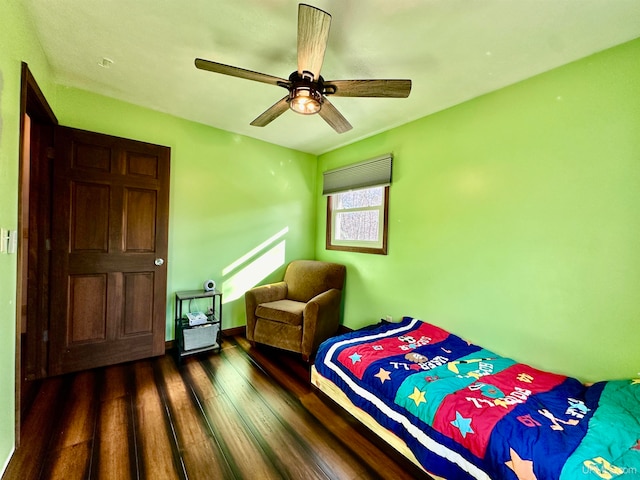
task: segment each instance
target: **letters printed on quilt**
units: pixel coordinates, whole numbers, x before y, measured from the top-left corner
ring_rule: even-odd
[[[319,372],[345,388],[354,403],[367,411],[410,444],[418,444],[416,457],[437,474],[439,456],[459,467],[460,477],[477,478],[534,479],[606,477],[629,471],[600,446],[602,439],[620,434],[607,431],[607,408],[598,409],[600,396],[618,398],[619,393],[609,394],[616,382],[603,382],[587,389],[575,379],[535,369],[476,346],[438,327],[407,317],[399,324],[383,324],[376,328],[345,335],[344,340],[328,341],[320,347],[316,364]],[[640,451],[633,447],[640,444],[640,422],[636,421],[627,441],[626,465],[636,463],[640,470]],[[631,390],[629,405],[640,405],[640,386],[627,383],[618,389],[637,387]],[[427,438],[419,432],[428,432]]]
[[[417,328],[409,333],[405,333],[395,336],[373,339],[367,342],[361,343],[355,346],[343,349],[338,355],[338,361],[349,368],[349,369],[356,377],[361,379],[364,373],[371,364],[382,357],[387,357],[390,355],[395,355],[403,357],[417,348],[444,340],[449,334],[444,330],[424,324],[420,324]]]

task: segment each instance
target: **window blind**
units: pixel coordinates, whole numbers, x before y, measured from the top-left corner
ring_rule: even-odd
[[[329,195],[345,191],[382,186],[386,186],[391,184],[393,154],[387,154],[382,156],[347,166],[328,171],[323,173],[323,195]]]

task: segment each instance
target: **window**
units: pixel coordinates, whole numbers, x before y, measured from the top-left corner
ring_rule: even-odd
[[[383,254],[387,253],[388,186],[381,186],[361,190],[338,193],[329,196],[327,204],[327,243],[326,248],[330,250],[342,250],[358,252]]]
[[[391,154],[324,173],[323,195],[327,195],[327,222],[326,249],[381,254],[387,254],[387,231],[389,186],[391,182],[391,173],[392,157]]]

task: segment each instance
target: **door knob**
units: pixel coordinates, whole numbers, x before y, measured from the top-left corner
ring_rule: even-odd
[[[160,258],[156,258],[154,262],[154,263],[156,266],[160,266],[164,264],[164,259]]]

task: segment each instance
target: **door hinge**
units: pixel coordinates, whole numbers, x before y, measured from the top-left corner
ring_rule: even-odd
[[[49,341],[49,337],[48,330],[44,330],[43,333],[43,342],[47,342]]]
[[[47,251],[51,251],[51,240],[47,238],[46,240],[45,238],[45,248]]]
[[[46,155],[49,160],[51,160],[55,159],[55,149],[52,147],[48,147],[46,150]]]

